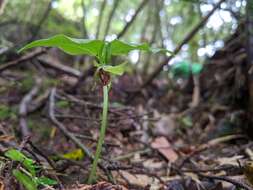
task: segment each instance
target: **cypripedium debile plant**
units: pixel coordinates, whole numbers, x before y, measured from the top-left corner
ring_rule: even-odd
[[[96,58],[94,65],[97,68],[96,73],[97,77],[98,75],[103,86],[103,104],[102,119],[100,133],[96,151],[88,181],[90,183],[94,182],[96,175],[96,171],[104,141],[107,124],[108,110],[109,100],[108,95],[111,84],[111,76],[116,75],[118,76],[123,74],[126,67],[126,63],[122,63],[115,66],[111,64],[111,57],[126,54],[133,50],[140,50],[147,51],[155,53],[160,52],[171,53],[165,49],[151,48],[147,43],[139,44],[127,43],[116,39],[110,42],[101,40],[97,40],[81,39],[71,38],[64,35],[60,34],[47,39],[43,39],[32,42],[22,48],[19,52],[35,47],[43,46],[44,47],[56,47],[60,49],[66,53],[72,55],[87,55],[92,56]]]

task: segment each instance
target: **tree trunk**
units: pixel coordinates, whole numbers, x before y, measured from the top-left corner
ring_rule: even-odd
[[[247,33],[247,57],[249,73],[248,73],[249,91],[249,110],[252,116],[253,110],[253,68],[252,70],[253,64],[253,4],[252,0],[247,0],[247,5],[246,9],[247,13],[247,21],[246,25]]]

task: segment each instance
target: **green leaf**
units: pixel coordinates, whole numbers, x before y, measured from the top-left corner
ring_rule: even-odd
[[[49,186],[58,184],[57,181],[54,180],[43,176],[44,177],[37,178],[36,180],[37,184],[44,185],[49,185]]]
[[[33,181],[32,178],[20,171],[16,169],[15,168],[12,172],[13,176],[15,176],[15,177],[19,182],[20,183],[24,186],[26,190],[37,190],[37,186],[36,182]]]
[[[56,47],[69,54],[74,55],[81,55],[85,54],[98,57],[101,61],[102,58],[103,62],[109,62],[111,54],[112,55],[117,55],[126,54],[133,50],[140,50],[147,51],[155,53],[162,52],[171,53],[171,52],[165,49],[157,48],[153,48],[151,47],[146,43],[141,44],[127,43],[116,39],[111,42],[101,41],[103,40],[97,40],[81,39],[71,38],[65,35],[61,34],[54,36],[50,38],[38,40],[30,43],[18,51],[21,52],[31,48],[43,46],[44,47]]]
[[[203,65],[202,64],[187,62],[189,61],[183,61],[172,65],[171,68],[170,72],[172,73],[174,77],[187,77],[191,75],[191,74],[195,75],[199,74],[202,70],[203,69]]]
[[[9,118],[11,115],[11,111],[9,107],[5,105],[0,105],[0,119],[3,120]]]
[[[103,41],[99,40],[95,40],[81,39],[71,38],[65,35],[61,34],[60,34],[58,35],[57,35],[47,39],[43,39],[32,42],[26,45],[26,46],[19,50],[19,52],[35,47],[41,47],[39,46],[48,47],[56,47],[67,53],[71,55],[81,55],[85,54],[93,56],[97,56],[102,47],[104,43]]]
[[[203,67],[203,65],[201,64],[194,63],[196,64],[192,64],[192,68],[190,69],[192,69],[192,73],[194,74],[198,74],[202,71]]]
[[[119,65],[114,66],[108,65],[106,65],[102,66],[102,68],[103,70],[115,75],[122,75],[124,73],[126,66],[127,63],[125,62]]]
[[[139,50],[148,51],[154,53],[163,52],[168,53],[172,53],[166,49],[160,48],[154,48],[150,47],[147,43],[139,44],[131,43],[127,43],[116,39],[111,42],[111,54],[114,55],[128,54],[130,51],[135,50]]]
[[[13,149],[9,149],[11,150],[6,151],[4,155],[14,161],[18,161],[18,162],[22,163],[22,164],[31,174],[31,175],[35,176],[36,172],[35,173],[36,166],[33,164],[35,163],[32,159],[28,158],[22,153],[20,151]]]

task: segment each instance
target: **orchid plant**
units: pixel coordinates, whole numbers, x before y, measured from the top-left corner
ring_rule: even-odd
[[[167,49],[154,48],[150,47],[147,43],[137,44],[131,43],[127,43],[117,39],[111,41],[97,40],[81,39],[71,38],[63,34],[59,34],[50,38],[38,40],[30,43],[23,47],[19,52],[32,48],[41,46],[46,47],[56,47],[60,49],[66,53],[72,55],[87,55],[92,56],[96,58],[94,65],[96,68],[96,75],[99,76],[101,83],[103,86],[103,104],[102,119],[99,139],[97,145],[96,151],[91,170],[88,180],[88,184],[94,182],[96,178],[96,173],[97,167],[100,157],[105,136],[107,125],[108,115],[109,99],[108,95],[111,84],[112,75],[118,76],[123,74],[126,68],[126,63],[122,63],[117,65],[111,65],[111,57],[126,54],[133,50],[141,50],[150,52],[154,53],[161,52],[170,53]]]

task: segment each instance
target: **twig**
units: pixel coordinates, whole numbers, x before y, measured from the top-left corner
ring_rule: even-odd
[[[46,51],[43,49],[36,49],[36,50],[26,54],[19,58],[15,60],[8,62],[7,63],[0,66],[0,73],[5,70],[18,65],[19,64],[32,59],[36,57],[45,53]]]
[[[35,152],[36,152],[44,158],[53,169],[56,169],[56,164],[53,162],[55,161],[53,161],[47,156],[38,148],[36,148],[38,147],[34,145],[32,141],[29,140],[28,143]]]
[[[103,1],[100,8],[98,20],[96,32],[96,39],[100,38],[99,37],[100,28],[101,24],[104,11],[106,4],[106,0],[103,0]]]
[[[56,88],[52,88],[49,99],[49,116],[53,124],[67,137],[80,148],[84,151],[90,160],[93,160],[94,158],[94,156],[87,147],[82,144],[75,136],[75,135],[71,133],[67,130],[65,126],[56,119],[54,110],[55,106],[55,100],[56,92]],[[98,165],[108,176],[109,179],[110,177],[111,176],[107,173],[111,172],[106,168],[99,162]]]
[[[179,164],[179,168],[182,168],[185,163],[195,155],[200,153],[201,152],[202,152],[209,148],[216,146],[221,143],[223,143],[240,138],[245,138],[246,136],[238,134],[239,135],[229,135],[222,137],[217,138],[209,141],[206,143],[201,145],[195,150],[184,158],[183,159],[180,165]]]
[[[62,133],[72,141],[85,152],[87,156],[88,156],[90,160],[93,160],[94,156],[93,155],[88,148],[81,143],[74,135],[67,130],[65,126],[56,119],[55,114],[55,110],[54,112],[55,106],[55,100],[56,92],[56,88],[53,88],[51,91],[49,99],[49,116],[53,124],[58,128],[59,128]]]
[[[46,155],[36,146],[32,143],[33,142],[29,140],[28,143],[31,147],[31,148],[45,159],[51,167],[55,170],[57,169],[56,166],[55,162],[52,160]],[[63,189],[63,186],[57,175],[53,174],[54,177],[57,181],[60,187],[60,189]]]
[[[109,31],[112,19],[113,19],[113,16],[119,4],[120,0],[114,0],[113,6],[109,16],[108,19],[107,24],[105,29],[104,38],[104,40]]]
[[[228,177],[222,176],[218,176],[206,175],[198,173],[197,175],[201,177],[210,179],[215,180],[225,181],[230,183],[236,186],[237,187],[242,188],[248,190],[252,190],[253,188],[246,184],[235,180]]]
[[[54,69],[69,75],[77,78],[81,77],[81,75],[82,75],[80,71],[75,69],[62,64],[59,62],[55,60],[48,58],[38,58],[39,62],[44,65],[46,66]]]
[[[199,76],[193,76],[194,87],[192,97],[191,107],[195,107],[199,105],[200,99],[200,87]]]
[[[174,49],[173,54],[166,59],[151,73],[140,87],[140,88],[136,90],[134,94],[132,95],[131,99],[135,97],[136,95],[140,93],[142,89],[149,85],[158,74],[162,71],[164,66],[168,64],[168,63],[174,56],[180,52],[182,47],[191,40],[200,29],[205,25],[208,20],[212,15],[220,6],[222,3],[226,1],[227,0],[220,0],[214,7],[190,32],[191,33],[188,33],[179,45]]]
[[[97,140],[90,136],[80,134],[76,134],[72,133],[78,138],[88,140],[93,142],[97,142]],[[119,147],[121,146],[119,145],[105,141],[104,144],[104,146]]]
[[[28,106],[31,102],[32,100],[37,94],[41,86],[41,84],[42,80],[39,78],[36,79],[36,84],[27,95],[25,95],[20,104],[19,111],[20,122],[19,122],[22,138],[24,138],[30,135],[30,132],[27,125],[27,120]]]
[[[87,147],[82,144],[76,136],[68,131],[65,126],[56,119],[54,110],[55,106],[55,100],[56,92],[56,88],[52,88],[49,99],[49,116],[54,125],[60,129],[62,133],[72,141],[85,152],[89,159],[92,160],[94,159],[94,156]],[[106,173],[109,180],[112,181],[112,176],[109,170],[105,167],[104,166],[100,161],[98,164],[98,166]]]
[[[33,41],[37,36],[38,35],[41,28],[43,24],[46,20],[48,16],[52,9],[52,4],[53,0],[50,0],[50,1],[41,19],[40,21],[39,19],[39,21],[35,29],[35,30],[32,31],[32,37],[27,41],[29,42]]]
[[[34,99],[32,103],[28,108],[27,113],[29,114],[34,112],[41,108],[45,105],[47,100],[48,100],[48,98],[50,91],[48,88],[43,94],[39,95]]]
[[[130,21],[128,22],[127,23],[122,30],[123,31],[121,31],[118,33],[117,38],[121,38],[127,31],[132,24],[134,22],[138,15],[144,7],[148,1],[149,0],[143,0],[137,9],[135,13],[132,17]]]
[[[82,0],[81,3],[82,9],[82,13],[83,13],[81,21],[82,21],[82,25],[81,23],[83,35],[84,38],[88,38],[89,34],[88,36],[88,33],[86,25],[86,8],[84,0]]]

